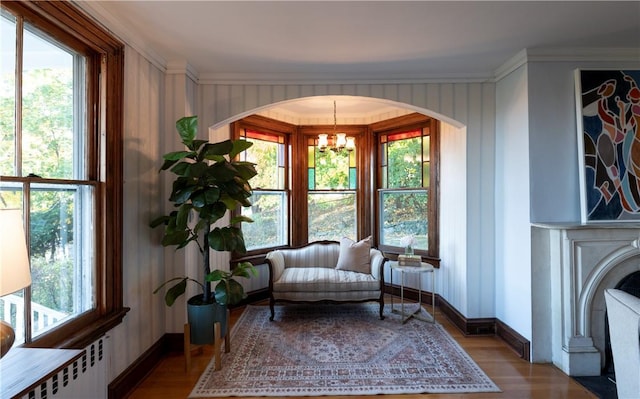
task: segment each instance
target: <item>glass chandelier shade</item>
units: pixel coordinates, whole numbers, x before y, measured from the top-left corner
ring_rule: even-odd
[[[343,150],[352,151],[355,149],[355,137],[349,137],[344,133],[337,133],[336,103],[334,100],[334,123],[333,134],[330,138],[328,134],[324,133],[318,135],[318,141],[317,146],[319,151],[323,152],[329,149],[336,152],[339,152]]]

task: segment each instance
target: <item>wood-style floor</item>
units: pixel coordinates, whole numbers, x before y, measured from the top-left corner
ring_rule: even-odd
[[[384,395],[384,399],[414,399],[418,398],[443,399],[467,398],[472,399],[507,398],[528,399],[576,399],[587,398],[592,399],[597,397],[551,364],[532,364],[517,357],[513,351],[501,340],[492,336],[480,336],[466,337],[436,309],[436,318],[484,371],[501,389],[502,393],[450,394],[428,394]],[[150,374],[135,390],[128,398],[133,399],[147,399],[151,398],[174,399],[186,399],[213,355],[208,345],[203,354],[195,354],[192,358],[192,366],[190,371],[186,372],[184,366],[184,358],[182,354],[172,354],[162,360]],[[372,396],[331,396],[330,399],[381,399],[380,395]],[[232,324],[236,321],[244,309],[238,308],[231,312]]]

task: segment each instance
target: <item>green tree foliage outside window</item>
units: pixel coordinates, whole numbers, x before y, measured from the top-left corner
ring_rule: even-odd
[[[323,152],[319,151],[314,140],[310,140],[308,147],[309,164],[308,169],[308,241],[327,240],[338,240],[345,236],[357,240],[356,193],[356,150],[349,152],[345,150],[336,152],[329,150]]]
[[[16,165],[16,129],[15,64],[3,65],[0,71],[0,176],[22,177],[32,175],[48,179],[85,179],[83,163],[73,163],[80,158],[73,152],[83,146],[82,138],[74,135],[74,103],[82,100],[79,87],[74,86],[74,74],[83,73],[82,58],[60,47],[33,28],[27,26],[24,31],[24,63],[22,72],[21,129],[21,140],[18,144],[20,148],[22,164]],[[33,182],[30,186],[30,249],[32,276],[31,298],[32,303],[62,314],[78,314],[88,309],[93,303],[91,299],[77,299],[81,273],[78,269],[74,224],[79,193],[92,188],[68,184]],[[3,182],[0,186],[3,207],[22,208],[22,183]],[[3,33],[15,31],[15,22],[4,13],[1,19]],[[39,53],[47,54],[48,59],[43,59]],[[91,280],[91,272],[85,274]]]
[[[284,245],[288,243],[288,218],[287,195],[285,188],[285,148],[283,136],[245,130],[242,137],[254,144],[243,153],[244,160],[256,164],[256,169],[258,173],[252,180],[253,195],[250,199],[252,207],[242,209],[242,215],[250,217],[254,222],[242,226],[244,238],[248,250]]]
[[[402,237],[412,235],[417,240],[414,249],[428,250],[428,221],[429,153],[429,136],[422,134],[421,129],[411,132],[381,136],[382,143],[380,147],[382,163],[381,167],[383,184],[380,194],[381,210],[381,240],[383,244],[400,247]]]

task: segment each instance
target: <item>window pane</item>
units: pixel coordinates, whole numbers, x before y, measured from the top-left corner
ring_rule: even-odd
[[[84,84],[82,65],[72,53],[52,43],[34,29],[26,27],[24,35],[23,86],[22,113],[22,146],[23,158],[22,175],[35,174],[45,178],[84,178],[82,165],[74,164],[74,160],[78,158],[76,152],[82,149],[81,133],[74,136],[74,130],[80,133],[83,112],[77,110],[74,114],[74,101],[84,99],[82,88]],[[76,105],[84,102],[78,101]]]
[[[15,176],[16,172],[15,167],[15,61],[16,53],[15,49],[16,37],[15,31],[16,29],[15,18],[3,12],[0,22],[0,28],[1,32],[0,41],[1,48],[0,75],[0,175],[11,176]]]
[[[32,301],[31,305],[32,333],[34,337],[70,318],[91,309],[95,306],[93,264],[95,256],[94,252],[93,199],[94,191],[91,186],[39,184],[31,186],[31,234],[30,249],[32,273]]]
[[[281,171],[284,167],[284,155],[285,151],[284,144],[280,144],[276,142],[266,141],[247,137],[246,140],[254,144],[244,152],[246,161],[255,163],[258,174],[250,180],[252,188],[273,189],[284,189],[284,173]]]
[[[419,136],[414,138],[392,141],[387,144],[388,174],[388,184],[387,188],[397,188],[422,187],[422,148],[421,144],[422,140]]]
[[[254,250],[288,244],[288,199],[286,191],[284,168],[286,164],[285,137],[281,135],[244,130],[243,138],[254,144],[242,153],[245,160],[256,164],[258,174],[251,179],[250,183],[253,189],[253,194],[250,200],[253,206],[241,209],[242,215],[250,217],[254,223],[242,223],[242,229],[247,250]]]
[[[427,190],[385,190],[380,192],[380,203],[382,204],[380,217],[381,223],[381,244],[402,247],[401,240],[403,236],[412,235],[417,239],[413,249],[428,250],[428,200],[428,195]]]
[[[352,191],[350,192],[328,193],[325,192],[308,194],[308,242],[320,240],[339,240],[343,237],[348,237],[354,240],[357,238],[356,219],[356,193]]]
[[[318,190],[335,189],[346,189],[355,188],[355,182],[350,183],[350,156],[355,158],[355,154],[351,154],[346,151],[336,152],[329,150],[321,152],[315,147],[315,155],[315,182],[314,189]]]
[[[242,214],[253,219],[253,223],[242,223],[242,229],[247,250],[252,250],[277,246],[288,244],[288,232],[287,223],[288,209],[287,204],[288,202],[286,193],[282,191],[254,191],[250,200],[253,206],[246,208],[242,208]]]

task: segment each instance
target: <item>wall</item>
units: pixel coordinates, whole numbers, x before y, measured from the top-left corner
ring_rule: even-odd
[[[495,217],[496,235],[495,245],[496,261],[496,288],[495,292],[496,310],[495,316],[525,337],[531,340],[531,294],[530,255],[531,251],[529,213],[529,131],[527,66],[523,65],[500,80],[496,85],[496,165],[495,169],[496,187]]]
[[[528,78],[529,86],[530,152],[531,166],[531,222],[536,223],[561,222],[580,222],[580,204],[578,166],[574,71],[578,69],[640,69],[640,52],[635,49],[635,61],[629,61],[630,57],[610,56],[608,61],[596,61],[546,62],[535,54],[530,55]]]
[[[163,249],[157,245],[161,236],[148,227],[149,221],[162,210],[159,198],[165,197],[160,191],[158,170],[162,143],[158,138],[164,124],[161,111],[165,88],[164,73],[150,63],[130,47],[125,47],[125,58],[124,155],[124,180],[123,260],[124,305],[131,309],[118,327],[112,330],[109,348],[111,353],[110,380],[119,374],[165,334],[165,321],[166,310],[161,298],[152,294],[155,287],[159,285],[164,276]]]

